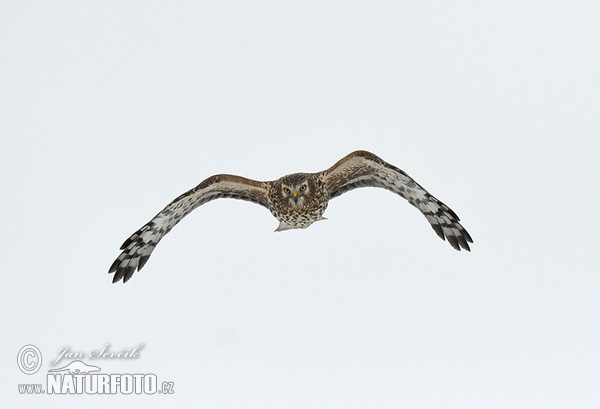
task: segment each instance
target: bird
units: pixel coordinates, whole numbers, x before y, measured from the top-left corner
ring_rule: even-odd
[[[405,172],[368,151],[359,150],[350,153],[325,170],[317,173],[299,173],[289,174],[272,181],[258,181],[231,174],[219,174],[208,177],[195,187],[177,197],[147,223],[129,237],[120,247],[121,253],[109,268],[108,274],[114,273],[112,283],[127,282],[135,272],[141,270],[162,238],[189,213],[203,204],[219,198],[234,198],[256,203],[268,209],[279,222],[276,232],[294,229],[304,229],[321,220],[330,200],[356,188],[369,187],[382,188],[397,194],[421,211],[437,235],[443,240],[447,240],[454,249],[470,251],[469,243],[473,243],[472,237],[462,225],[456,213],[432,195]]]

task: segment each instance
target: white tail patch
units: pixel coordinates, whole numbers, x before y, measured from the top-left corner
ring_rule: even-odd
[[[276,232],[288,230],[296,228],[283,222],[280,222],[279,226],[273,231]]]

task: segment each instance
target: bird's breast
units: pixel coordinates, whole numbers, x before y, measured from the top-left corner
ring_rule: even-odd
[[[321,219],[323,214],[327,207],[327,200],[322,200],[320,201],[304,201],[301,205],[293,206],[288,204],[280,205],[273,204],[270,209],[272,213],[279,221],[284,223],[291,228],[305,228],[309,226],[313,223]]]

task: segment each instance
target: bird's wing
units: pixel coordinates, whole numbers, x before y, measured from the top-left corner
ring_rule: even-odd
[[[250,201],[268,207],[267,183],[252,180],[238,176],[221,174],[212,176],[203,181],[199,185],[178,197],[169,204],[151,220],[128,238],[121,247],[122,252],[110,267],[109,274],[114,272],[113,283],[117,282],[122,279],[126,283],[136,270],[140,270],[144,265],[159,242],[177,223],[193,210],[206,202],[219,198],[235,198]]]
[[[330,168],[321,173],[331,199],[350,190],[361,187],[380,187],[391,191],[403,197],[422,212],[440,238],[445,239],[457,250],[463,249],[470,250],[468,243],[473,243],[472,238],[461,224],[458,216],[450,208],[430,194],[414,180],[404,172],[373,154],[365,151],[355,151],[340,160]]]

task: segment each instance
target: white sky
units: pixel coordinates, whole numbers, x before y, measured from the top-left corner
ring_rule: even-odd
[[[0,1],[0,170],[3,201],[0,316],[2,324],[0,402],[2,407],[112,406],[134,408],[163,407],[236,408],[597,408],[600,404],[600,280],[598,203],[600,78],[600,5],[597,1],[227,2],[12,2]],[[418,211],[393,194],[377,189],[353,191],[331,202],[324,221],[304,231],[272,233],[278,222],[264,208],[241,201],[223,200],[207,204],[190,215],[162,241],[144,269],[125,285],[113,285],[107,271],[123,241],[171,200],[213,173],[234,173],[261,180],[271,180],[290,172],[323,170],[354,149],[367,149],[398,166],[456,211],[475,240],[472,253],[457,252],[438,238]],[[142,343],[146,344],[137,360],[89,362],[108,372],[155,373],[160,381],[174,381],[174,396],[20,396],[18,383],[44,383],[49,363],[63,346],[86,352],[110,343],[114,351]],[[14,358],[24,344],[35,344],[45,357],[41,371],[28,377],[19,371]]]

